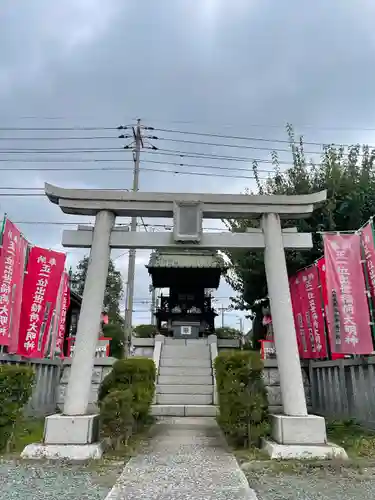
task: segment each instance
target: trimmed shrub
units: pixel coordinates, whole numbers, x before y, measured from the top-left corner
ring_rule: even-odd
[[[101,427],[104,436],[110,439],[112,446],[117,450],[121,447],[121,443],[127,445],[128,441],[132,434],[134,423],[134,418],[132,412],[132,405],[133,395],[130,389],[125,390],[114,390],[107,394],[101,403],[100,411]]]
[[[155,390],[156,368],[152,359],[132,357],[127,359],[118,360],[114,363],[112,371],[105,377],[100,387],[98,397],[99,405],[101,412],[104,401],[113,391],[131,392],[131,412],[135,426],[142,425],[147,421]]]
[[[28,366],[1,364],[0,367],[0,450],[8,449],[11,443],[16,425],[23,416],[23,409],[28,402],[32,394],[33,386],[35,379],[35,374],[32,368]]]
[[[259,446],[261,437],[265,436],[268,431],[268,407],[267,394],[262,376],[263,364],[259,354],[251,351],[223,351],[215,358],[215,369],[220,413],[218,421],[224,432],[233,443],[237,446],[249,447],[253,445]]]

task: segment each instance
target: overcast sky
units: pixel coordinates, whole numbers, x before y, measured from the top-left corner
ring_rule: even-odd
[[[138,116],[145,125],[174,131],[199,132],[264,139],[269,141],[245,141],[175,133],[158,130],[151,133],[159,138],[150,142],[163,151],[145,150],[142,154],[140,189],[151,191],[201,191],[238,193],[253,187],[250,158],[269,159],[269,150],[287,146],[274,141],[285,139],[284,124],[289,121],[310,142],[375,143],[375,33],[373,27],[375,4],[372,0],[201,0],[66,0],[62,2],[2,0],[0,10],[0,148],[1,187],[21,187],[20,193],[39,194],[23,188],[41,188],[45,181],[63,186],[131,189],[131,151],[114,150],[130,141],[117,139],[116,126],[131,124]],[[64,216],[42,196],[10,197],[11,190],[0,190],[0,209],[15,221],[75,221],[73,217]],[[149,253],[140,250],[137,255],[135,323],[148,322],[147,305],[149,280],[145,266]],[[18,224],[32,243],[60,249],[62,225]],[[232,291],[225,283],[217,293],[220,303],[227,305]],[[127,254],[115,260],[126,280]],[[237,327],[238,315],[227,313],[225,322]],[[82,256],[82,252],[72,251],[67,255],[73,264]],[[218,143],[228,146],[199,145],[176,140]],[[95,127],[99,130],[48,130],[64,128]],[[173,151],[196,153],[198,157],[181,157]],[[233,160],[212,158],[207,155],[231,156]],[[47,130],[14,130],[10,128],[43,128]],[[313,153],[318,147],[311,145],[307,149]],[[265,162],[260,168],[266,170],[271,167]],[[41,171],[46,168],[56,168],[60,171]],[[99,168],[118,168],[108,172]],[[234,148],[227,145],[240,145],[246,147]],[[291,159],[284,152],[282,159]]]

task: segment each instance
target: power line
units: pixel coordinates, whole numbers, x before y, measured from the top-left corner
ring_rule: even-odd
[[[243,145],[223,143],[221,144],[217,143],[213,143],[201,141],[195,141],[183,140],[164,138],[160,138],[160,140],[181,143],[219,147],[253,150],[265,151],[271,153],[293,153],[293,147],[299,146],[299,144],[293,144],[289,143],[289,148],[282,148],[266,147]],[[344,158],[350,154],[349,148],[356,145],[344,145],[337,143],[323,143],[319,146],[323,149],[316,151],[307,151],[303,150],[303,155],[323,155],[329,146],[339,148],[342,146],[348,150],[343,153]],[[360,157],[366,156],[363,153],[359,152],[357,156]],[[370,150],[375,148],[375,146],[368,145]],[[303,142],[303,144],[308,144],[307,142]],[[167,150],[160,150],[163,151],[169,151]]]
[[[224,139],[257,142],[279,143],[291,145],[289,139],[270,138],[247,136],[241,136],[213,133],[150,127],[145,127],[146,130],[154,130],[174,134],[180,134],[204,137],[211,137]],[[92,131],[109,130],[113,131],[118,130],[130,129],[132,126],[126,125],[127,126],[115,127],[48,127],[0,127],[0,131]],[[103,136],[98,135],[96,136],[83,136],[29,137],[0,137],[0,141],[49,141],[72,140],[102,140],[115,139],[116,137],[107,135]],[[159,140],[182,143],[206,145],[210,146],[248,149],[273,150],[276,148],[265,148],[254,146],[235,144],[229,144],[225,143],[221,144],[204,141],[196,141],[185,139],[178,139],[171,137],[160,137]],[[335,141],[324,141],[316,142],[303,140],[304,145],[322,146],[333,145],[349,147],[354,144],[346,144]],[[317,152],[306,152],[306,154],[313,154]],[[287,152],[289,151],[280,149],[279,151]],[[368,146],[374,148],[375,146]],[[123,138],[128,136],[122,136]]]
[[[222,143],[215,143],[203,141],[197,141],[182,139],[159,137],[158,139],[163,141],[188,144],[231,148],[242,149],[261,150],[271,152],[275,151],[280,152],[291,152],[291,148],[287,149],[256,146],[234,144]],[[86,136],[64,137],[58,136],[60,137],[0,137],[0,141],[58,141],[81,140],[114,140],[115,136]],[[306,151],[305,154],[318,154],[320,151]],[[19,147],[16,151],[20,151]]]
[[[86,153],[109,152],[122,152],[124,148],[119,147],[107,148],[81,148],[79,147],[75,148],[11,148],[5,149],[0,147],[0,154],[29,154],[33,153],[44,154],[59,154],[63,153],[65,154]]]
[[[159,161],[149,160],[145,160],[145,163],[164,165],[170,165],[180,167],[184,167],[203,168],[216,170],[235,171],[239,171],[248,172],[251,170],[251,166],[247,167],[228,167],[219,165],[191,164],[192,163],[174,162]],[[118,167],[101,167],[97,168],[91,167],[78,167],[66,168],[68,167],[60,168],[52,168],[16,167],[12,168],[4,167],[5,168],[0,168],[0,170],[9,171],[14,171],[21,170],[25,171],[29,170],[31,171],[35,170],[40,171],[47,170],[45,171],[85,170],[97,170],[120,171],[124,170],[124,168]],[[274,169],[257,169],[258,172],[266,173],[270,173],[274,172]],[[131,170],[133,169],[125,168],[125,170]],[[172,170],[167,170],[165,171],[169,172]]]
[[[212,155],[205,154],[191,153],[169,150],[161,150],[168,152],[162,153],[151,151],[144,151],[144,153],[155,155],[177,157],[182,157],[200,159],[214,159],[217,161],[224,161],[248,163],[252,163],[254,162],[268,164],[274,164],[274,161],[260,158],[256,158]],[[129,159],[111,158],[104,159],[76,158],[53,158],[49,159],[43,158],[22,158],[18,159],[10,158],[0,158],[0,163],[82,163],[95,163],[128,162],[133,162]],[[189,163],[185,164],[180,161],[171,162],[164,160],[144,160],[144,163],[187,166],[213,168],[220,168],[215,165],[193,164]],[[294,163],[280,160],[276,163],[283,165],[292,165]],[[173,151],[173,155],[167,151]],[[311,165],[305,165],[309,167]]]
[[[178,175],[199,176],[214,177],[246,179],[255,179],[255,175],[228,175],[216,173],[208,172],[196,172],[198,171],[191,172],[176,170],[166,170],[155,168],[146,168],[146,167],[142,169],[145,171],[163,173]],[[42,168],[44,169],[36,168],[1,168],[0,171],[37,171],[41,172],[45,171],[56,172],[60,171],[64,172],[69,171],[111,171],[134,170],[130,168],[86,168],[81,167],[77,168]],[[267,177],[258,176],[259,179],[267,179]],[[272,173],[272,171],[264,171],[267,172]]]
[[[232,148],[245,150],[264,151],[271,153],[275,152],[292,153],[292,144],[287,140],[253,139],[255,141],[282,142],[288,144],[290,148],[281,148],[256,146],[222,143],[214,143],[203,141],[193,141],[189,140],[159,137],[161,141],[189,144],[203,146]],[[66,154],[102,152],[121,152],[123,148],[71,148],[65,147],[63,148],[0,148],[0,154],[24,154],[37,153],[44,154],[48,153],[55,154],[59,154],[66,153]],[[44,140],[70,140],[77,139],[81,140],[116,139],[113,137],[105,137],[72,137],[66,138],[62,137],[54,138],[0,138],[0,141],[29,140],[43,141]],[[328,146],[338,147],[350,148],[354,144],[344,144],[328,142],[326,143],[313,143],[304,141],[303,144],[313,145],[318,146],[323,149],[316,151],[304,151],[304,155],[322,155]],[[216,155],[212,153],[186,151],[163,149],[156,148],[152,153],[159,151],[167,151],[185,155],[201,155],[207,157],[215,157]],[[369,149],[375,149],[374,145],[368,145]],[[358,152],[358,156],[363,157],[363,153]],[[343,152],[346,157],[350,152]]]
[[[160,154],[164,156],[174,156],[190,158],[203,159],[213,159],[221,161],[238,161],[243,162],[264,161],[264,163],[273,163],[272,159],[269,160],[265,159],[265,160],[240,156],[235,156],[221,155],[213,153],[205,153],[182,151],[181,150],[165,149],[161,148],[156,151],[144,151],[148,154],[156,155]],[[285,163],[292,164],[290,161]]]
[[[66,136],[68,137],[61,136],[56,137],[0,137],[0,141],[49,141],[72,140],[106,140],[108,139],[115,140],[118,138],[114,136]]]
[[[222,143],[223,144],[203,141],[195,141],[182,139],[166,138],[160,137],[159,139],[164,141],[168,141],[178,143],[190,144],[199,145],[231,148],[242,149],[261,150],[270,152],[274,151],[281,152],[287,152],[289,153],[293,151],[290,147],[289,149],[275,148],[245,145],[234,144]],[[319,154],[321,151],[315,151],[313,152],[305,152],[305,154]]]
[[[69,127],[0,127],[0,131],[89,131],[118,130],[118,127],[113,127],[95,126],[89,127],[91,126],[73,126]]]
[[[251,157],[222,155],[212,153],[196,152],[159,148],[152,150],[144,151],[145,154],[186,158],[203,159],[213,159],[217,161],[244,162],[248,163],[253,162],[271,164],[288,165],[292,166],[294,162],[278,159],[253,158]],[[81,153],[90,154],[99,152],[104,153],[108,152],[113,153],[118,153],[122,152],[123,148],[91,149],[83,149],[79,148],[73,149],[55,149],[6,150],[0,148],[0,155],[6,154],[16,155],[33,154],[74,154]],[[3,158],[0,156],[0,162],[28,163],[35,162],[60,162],[64,163],[69,162],[73,163],[88,162],[109,162],[132,161],[127,159],[122,160],[118,158],[102,159],[79,158],[55,159],[47,160],[49,159],[17,158]],[[321,158],[325,150],[313,152],[304,152],[305,155],[308,154],[320,155]],[[169,163],[165,161],[145,160],[150,163],[168,164]],[[347,152],[342,154],[344,158],[348,157],[351,153]],[[271,153],[278,151],[274,149],[266,149]],[[364,157],[365,155],[359,152],[357,157]],[[261,148],[252,148],[255,149],[263,149]],[[292,150],[288,151],[293,154]],[[307,163],[307,166],[312,166]],[[172,162],[170,164],[176,164]]]
[[[315,125],[307,124],[292,124],[297,129],[327,130],[330,131],[374,131],[375,127],[352,127],[329,125],[325,126],[319,124]],[[67,116],[41,116],[33,115],[31,116],[6,116],[0,117],[0,120],[8,119],[19,120],[43,120],[47,121],[52,120],[70,120],[78,118],[84,120],[96,118],[95,116],[88,116],[83,115],[79,117]],[[146,117],[149,122],[167,123],[179,125],[213,125],[213,122],[201,120],[177,120],[154,118]],[[257,123],[246,124],[248,128],[281,129],[286,130],[287,122],[281,124]],[[219,126],[225,128],[234,128],[233,124],[224,123]],[[82,130],[81,126],[75,126],[70,129],[73,130]],[[95,130],[100,130],[107,129],[107,127],[94,127]],[[133,121],[137,119],[129,115],[128,118]],[[216,121],[214,125],[218,125]]]
[[[200,132],[193,132],[185,130],[181,130],[161,128],[154,128],[155,131],[165,132],[170,133],[192,135],[196,136],[209,137],[240,140],[248,141],[261,142],[266,142],[283,143],[290,144],[290,141],[287,139],[271,139],[258,137],[229,135],[212,133]],[[327,143],[321,142],[315,142],[303,141],[304,145],[308,145],[321,146],[327,145]],[[351,147],[353,144],[339,144],[342,146],[347,147]],[[374,148],[375,146],[369,146],[370,148]],[[332,144],[329,141],[328,144]]]

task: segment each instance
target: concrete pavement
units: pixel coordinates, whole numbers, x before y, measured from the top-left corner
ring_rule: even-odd
[[[122,474],[116,484],[108,495],[106,500],[221,500],[257,500],[256,495],[249,485],[235,458],[227,449],[225,441],[214,418],[207,417],[197,418],[169,418],[158,422],[155,427],[154,434],[145,449],[127,463]]]

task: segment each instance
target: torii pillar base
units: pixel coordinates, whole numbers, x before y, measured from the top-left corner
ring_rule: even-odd
[[[282,415],[271,415],[271,439],[264,440],[262,448],[271,459],[332,459],[334,458],[347,459],[347,454],[343,448],[327,442],[325,419],[323,417],[314,415],[298,416],[289,416],[281,414]]]
[[[103,447],[99,440],[99,415],[87,415],[71,416],[57,414],[46,417],[45,421],[44,436],[43,443],[34,443],[26,446],[21,454],[21,458],[30,459],[48,459],[78,461],[84,461],[102,458],[103,452]]]
[[[316,415],[309,415],[301,417],[291,417],[287,415],[271,415],[272,435],[272,439],[264,439],[262,445],[262,449],[271,459],[282,460],[310,460],[314,459],[325,460],[331,460],[337,458],[343,460],[347,460],[348,456],[343,448],[327,441],[325,419]]]

